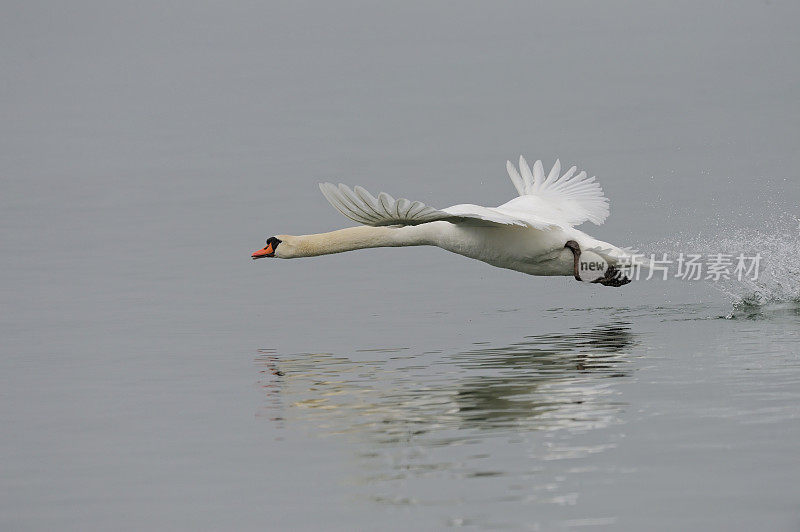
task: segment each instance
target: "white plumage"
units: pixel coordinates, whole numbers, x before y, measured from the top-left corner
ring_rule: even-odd
[[[351,188],[343,184],[320,183],[320,189],[331,205],[348,218],[364,226],[315,235],[294,236],[278,235],[275,249],[271,246],[253,254],[254,259],[266,256],[289,258],[320,255],[372,247],[432,245],[497,266],[535,275],[573,275],[578,278],[578,261],[582,251],[591,250],[613,267],[632,258],[627,251],[593,238],[574,227],[587,221],[601,225],[610,213],[608,201],[596,179],[572,166],[562,174],[560,161],[556,161],[547,176],[539,159],[530,167],[524,158],[520,156],[518,169],[509,161],[507,165],[508,174],[519,196],[495,208],[463,203],[438,210],[421,202],[395,198],[384,192],[374,196],[360,186]],[[597,282],[614,286],[620,284],[605,277]]]
[[[345,216],[359,223],[373,226],[396,225],[416,225],[440,220],[458,223],[474,223],[487,222],[499,224],[524,226],[544,230],[557,227],[564,228],[575,226],[588,220],[601,225],[609,213],[608,201],[594,177],[588,178],[585,171],[575,174],[578,168],[574,166],[560,176],[561,162],[557,161],[545,179],[542,162],[537,159],[532,171],[523,157],[519,159],[519,173],[511,162],[507,161],[507,171],[520,196],[504,204],[493,208],[470,204],[461,204],[438,210],[420,202],[394,198],[383,192],[376,198],[360,186],[351,189],[343,184],[322,183],[319,188],[331,204]]]

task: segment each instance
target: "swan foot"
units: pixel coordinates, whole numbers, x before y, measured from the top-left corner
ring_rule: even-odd
[[[607,268],[602,276],[590,282],[593,284],[600,284],[604,286],[618,287],[623,286],[631,282],[631,279],[623,275],[619,269],[612,265]],[[576,241],[570,240],[564,246],[572,251],[574,260],[573,263],[573,270],[574,278],[579,281],[583,281],[580,276],[579,266],[581,253],[580,247]]]
[[[610,266],[606,271],[603,277],[602,277],[592,282],[594,283],[598,283],[604,286],[620,287],[630,283],[631,279],[623,274],[619,269],[614,266]]]

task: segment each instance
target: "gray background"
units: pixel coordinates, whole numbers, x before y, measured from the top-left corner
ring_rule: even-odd
[[[798,529],[798,349],[797,275],[798,133],[798,4],[791,2],[606,2],[494,3],[32,2],[3,2],[0,22],[0,421],[0,526],[5,530],[84,529],[312,529],[481,527],[631,529]],[[580,165],[600,178],[613,211],[604,226],[582,228],[598,238],[643,249],[731,246],[769,254],[773,277],[766,306],[740,312],[712,283],[644,282],[614,290],[500,270],[434,249],[374,250],[299,261],[250,261],[248,254],[272,234],[320,232],[349,225],[316,190],[317,181],[338,180],[444,207],[455,203],[501,204],[513,195],[503,164],[520,156]],[[753,287],[732,285],[726,292],[741,300]]]

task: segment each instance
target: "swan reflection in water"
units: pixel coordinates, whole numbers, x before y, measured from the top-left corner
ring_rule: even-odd
[[[483,346],[462,352],[413,354],[407,348],[352,353],[352,358],[330,354],[279,355],[265,352],[257,360],[263,375],[261,382],[267,400],[260,414],[288,430],[301,428],[319,436],[344,438],[352,455],[352,470],[342,481],[349,498],[395,507],[413,506],[453,517],[453,523],[471,523],[488,528],[529,526],[533,520],[547,525],[556,513],[575,504],[584,484],[601,484],[616,474],[590,457],[614,447],[622,436],[619,430],[598,430],[618,425],[625,405],[615,384],[633,373],[635,338],[625,322],[562,334],[535,335],[501,348]],[[488,521],[480,510],[488,502],[522,505],[504,515],[504,523]]]
[[[612,424],[621,405],[608,378],[627,376],[629,371],[624,351],[634,343],[630,330],[623,326],[609,326],[567,335],[545,335],[530,337],[524,341],[501,349],[491,348],[474,350],[454,355],[452,360],[471,373],[457,382],[453,397],[462,426],[489,429],[551,430],[557,429],[583,430]]]
[[[433,353],[414,355],[404,348],[356,352],[352,358],[331,354],[309,354],[281,355],[265,352],[256,360],[264,375],[261,384],[269,399],[260,413],[283,424],[307,423],[320,435],[342,434],[366,445],[363,450],[368,457],[392,448],[433,448],[539,431],[575,433],[608,426],[617,422],[622,403],[613,378],[627,376],[631,373],[629,349],[634,345],[634,337],[626,323],[620,323],[561,334],[534,335],[504,347],[481,347],[453,354]],[[565,449],[564,456],[593,452],[589,449]],[[550,447],[546,457],[558,456],[558,450]]]

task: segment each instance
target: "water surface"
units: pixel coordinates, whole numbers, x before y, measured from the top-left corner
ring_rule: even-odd
[[[622,3],[529,5],[446,2],[437,4],[283,3],[8,4],[0,25],[0,163],[0,527],[4,530],[271,530],[438,529],[795,530],[800,526],[800,347],[798,203],[797,5],[775,1],[737,6],[680,2],[657,6]],[[514,193],[503,164],[520,155],[582,166],[597,176],[611,200],[611,217],[603,226],[582,228],[600,239],[649,251],[762,252],[766,276],[756,284],[643,280],[619,289],[583,285],[568,278],[531,278],[428,248],[371,250],[307,260],[250,262],[249,256],[268,236],[326,231],[349,225],[317,192],[317,181],[337,180],[443,207],[459,203],[501,204]]]

